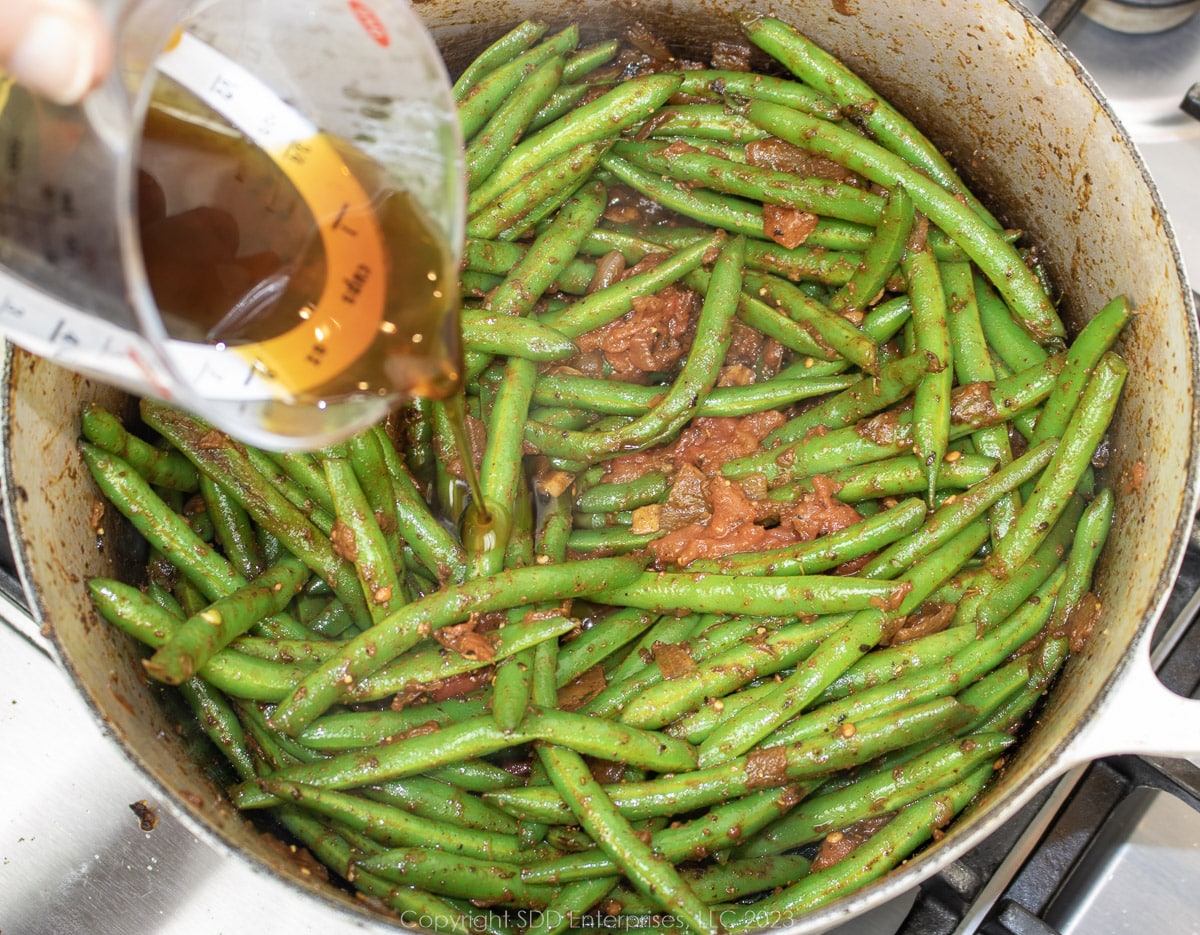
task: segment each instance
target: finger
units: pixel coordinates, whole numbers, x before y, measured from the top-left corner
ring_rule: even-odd
[[[85,0],[4,0],[0,5],[0,67],[33,92],[61,104],[76,103],[98,83],[111,64],[112,56],[111,39],[97,9]]]

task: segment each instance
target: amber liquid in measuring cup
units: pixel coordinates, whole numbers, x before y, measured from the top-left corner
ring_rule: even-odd
[[[144,262],[149,284],[169,336],[241,355],[257,372],[269,375],[291,401],[321,407],[373,394],[395,402],[418,396],[441,400],[461,390],[462,362],[457,274],[451,249],[417,202],[405,191],[389,184],[385,171],[350,144],[323,134],[295,146],[290,153],[266,153],[202,102],[160,94],[146,117],[139,162],[138,212]],[[363,197],[343,198],[346,189]]]
[[[325,135],[302,144],[295,153],[267,153],[214,111],[192,98],[178,100],[168,92],[149,110],[144,127],[139,166],[138,214],[144,264],[151,290],[169,336],[241,354],[280,382],[299,401],[323,406],[372,393],[395,402],[414,397],[451,400],[446,410],[475,507],[475,525],[489,523],[468,443],[461,400],[462,356],[457,269],[450,248],[420,206],[405,190],[389,185],[381,168],[346,142]],[[323,197],[333,189],[363,192],[363,203]],[[305,157],[303,168],[297,170],[292,156]],[[314,214],[315,202],[323,203],[326,211]],[[291,179],[298,178],[309,198]]]

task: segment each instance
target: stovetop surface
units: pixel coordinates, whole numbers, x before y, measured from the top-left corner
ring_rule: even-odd
[[[5,935],[138,935],[154,932],[261,933],[327,933],[359,929],[343,913],[296,898],[287,884],[230,859],[196,837],[104,734],[37,639],[0,625],[0,887],[0,931]],[[843,935],[1051,935],[1200,934],[1200,769],[1185,761],[1113,757],[1075,771],[1042,792],[1009,824],[925,886],[838,930]],[[1193,180],[1200,157],[1200,123],[1178,107],[1190,84],[1200,80],[1200,16],[1161,35],[1120,36],[1080,16],[1064,29],[1061,37],[1106,94],[1142,154],[1157,184],[1194,283],[1200,275],[1200,189]],[[1189,618],[1200,583],[1200,549],[1189,550],[1160,628],[1161,676],[1167,686],[1184,695],[1200,695],[1200,627],[1168,627],[1181,614]],[[130,806],[143,800],[156,811],[157,827],[144,832]],[[0,594],[0,617],[20,610],[6,606]],[[1028,0],[1034,13],[1047,6],[1042,0]],[[9,566],[0,546],[0,568]]]

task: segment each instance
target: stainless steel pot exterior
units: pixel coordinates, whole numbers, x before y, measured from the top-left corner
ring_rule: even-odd
[[[788,925],[795,933],[820,931],[897,895],[977,843],[1028,799],[1038,786],[1099,748],[1072,745],[1085,728],[1104,738],[1103,707],[1141,657],[1184,550],[1196,501],[1197,335],[1189,290],[1156,193],[1129,141],[1086,77],[1047,31],[1007,0],[905,4],[882,0],[813,0],[754,5],[756,11],[786,18],[860,71],[936,140],[1006,224],[1024,229],[1043,254],[1064,297],[1063,314],[1076,328],[1115,294],[1127,294],[1139,313],[1120,348],[1131,368],[1106,471],[1120,491],[1115,526],[1098,577],[1105,619],[1088,647],[1068,668],[1035,727],[984,800],[941,841],[892,876],[833,906]],[[92,511],[97,496],[75,452],[78,409],[86,399],[123,406],[121,395],[15,351],[8,366],[4,463],[5,507],[27,590],[64,663],[109,730],[203,834],[262,868],[276,868],[322,898],[342,900],[362,923],[361,907],[294,871],[228,804],[174,726],[161,692],[142,678],[137,650],[99,621],[88,605],[83,582],[93,574],[118,574],[138,558],[113,511],[105,511],[100,535]],[[711,40],[734,35],[736,3],[695,0],[654,5],[605,1],[572,3],[568,13],[590,36],[609,35],[634,19],[700,55]],[[416,2],[455,69],[501,31],[526,16],[562,21],[559,4],[529,0]],[[1158,738],[1158,747],[1200,751],[1200,729],[1193,729],[1176,744]],[[1116,734],[1102,752],[1135,749],[1137,739]]]

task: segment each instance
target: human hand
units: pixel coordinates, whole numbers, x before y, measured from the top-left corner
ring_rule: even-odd
[[[111,37],[96,7],[87,0],[0,0],[0,69],[33,92],[61,104],[74,104],[99,83],[112,61]]]

